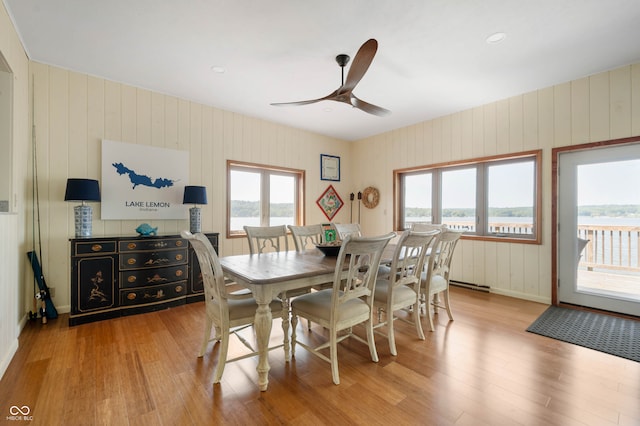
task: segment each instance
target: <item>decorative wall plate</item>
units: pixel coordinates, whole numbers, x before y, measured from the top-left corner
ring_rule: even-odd
[[[370,209],[374,208],[378,205],[380,196],[378,189],[370,186],[363,190],[363,194],[362,201],[364,206]]]
[[[342,200],[332,185],[329,185],[322,195],[318,198],[316,202],[327,218],[328,220],[332,220],[344,204]]]

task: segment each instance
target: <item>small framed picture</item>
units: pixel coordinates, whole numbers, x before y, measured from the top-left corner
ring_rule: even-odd
[[[321,176],[321,180],[334,181],[340,181],[340,157],[336,156],[321,154],[320,161]]]

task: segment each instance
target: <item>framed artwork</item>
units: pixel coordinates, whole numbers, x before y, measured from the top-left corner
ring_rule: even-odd
[[[320,159],[321,180],[336,181],[340,181],[340,157],[331,155],[321,154]]]
[[[343,206],[344,204],[342,200],[332,185],[330,185],[317,200],[316,202],[327,218],[330,222],[333,218]]]
[[[188,207],[182,204],[184,188],[188,183],[189,175],[189,152],[145,145],[125,143],[108,140],[102,140],[101,220],[173,219],[188,219]]]

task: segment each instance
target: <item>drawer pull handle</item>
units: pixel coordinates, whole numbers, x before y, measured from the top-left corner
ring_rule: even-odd
[[[181,293],[183,289],[184,288],[180,285],[179,285],[175,287],[175,292],[177,293]]]
[[[180,254],[177,254],[175,258],[176,258],[177,261],[181,261],[183,258],[184,257]]]
[[[127,261],[128,264],[131,265],[135,264],[136,263],[136,259],[134,258],[129,258]]]
[[[181,247],[183,245],[183,241],[182,240],[178,240],[177,242],[176,240],[176,246]]]
[[[136,243],[130,242],[132,243],[130,243],[126,246],[130,249],[135,249],[136,247]]]
[[[178,277],[181,277],[183,275],[183,271],[181,270],[177,270],[175,275]]]
[[[127,294],[127,298],[128,300],[132,300],[136,299],[137,296],[136,293],[132,293],[134,292]]]
[[[129,283],[132,283],[136,281],[136,276],[129,276],[127,280],[128,280]]]
[[[102,250],[102,246],[99,244],[94,244],[93,246],[92,244],[91,250],[95,252],[101,251]]]

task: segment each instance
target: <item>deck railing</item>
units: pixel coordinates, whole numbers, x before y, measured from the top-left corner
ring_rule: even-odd
[[[582,253],[580,265],[592,270],[619,270],[631,272],[640,272],[640,226],[596,225],[578,225],[578,237],[589,241]],[[533,233],[531,224],[511,223],[506,222],[490,224],[490,232],[497,234],[529,234]],[[451,229],[461,230],[466,229],[472,233],[475,228],[473,223],[458,222],[460,223],[447,223]]]
[[[592,225],[578,225],[578,237],[584,239],[589,240],[582,254],[581,265],[586,267],[590,270],[595,269],[623,270],[625,271],[640,272],[640,226]]]

